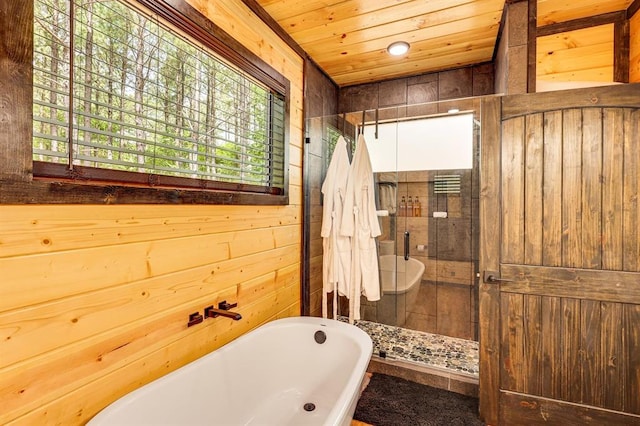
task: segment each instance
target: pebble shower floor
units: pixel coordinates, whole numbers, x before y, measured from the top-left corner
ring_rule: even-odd
[[[397,327],[358,319],[354,324],[368,333],[373,342],[373,355],[379,355],[384,352],[386,359],[393,359],[416,363],[430,367],[442,369],[475,378],[479,378],[479,359],[478,342]],[[339,320],[348,321],[348,319],[343,317]]]

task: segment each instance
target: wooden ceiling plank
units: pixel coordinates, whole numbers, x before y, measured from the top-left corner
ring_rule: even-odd
[[[410,29],[402,22],[393,23],[372,29],[364,29],[352,32],[345,38],[339,36],[326,39],[311,43],[306,43],[305,46],[310,51],[316,51],[326,49],[328,45],[334,45],[337,50],[339,45],[347,48],[354,45],[378,40],[381,46],[390,40],[395,40],[402,39],[410,43],[426,39],[445,36],[451,32],[456,33],[467,31],[472,31],[476,28],[483,28],[489,26],[495,26],[497,30],[499,23],[499,16],[491,12],[485,14],[467,17],[459,20],[417,29]]]
[[[292,17],[288,19],[280,20],[281,25],[293,34],[307,30],[312,30],[316,28],[322,28],[334,22],[341,22],[353,18],[362,26],[368,27],[375,26],[391,21],[400,21],[449,9],[475,3],[478,0],[432,0],[428,2],[421,0],[403,0],[402,2],[385,0],[364,2],[356,1],[348,1],[332,6],[312,11]]]
[[[405,26],[403,33],[412,30],[459,20],[474,16],[480,12],[488,12],[495,11],[499,20],[502,12],[501,0],[479,0],[460,6],[442,10],[429,14],[417,15],[412,18],[401,20],[390,20],[385,17],[386,13],[373,13],[332,22],[321,27],[297,32],[290,32],[295,40],[302,46],[315,41],[334,38],[336,36],[348,38],[350,32],[359,31],[365,28],[374,27],[380,30],[391,22],[399,22]]]
[[[330,64],[323,64],[322,66],[331,71],[332,74],[340,74],[345,72],[352,71],[356,68],[369,68],[374,69],[387,66],[400,65],[415,62],[422,62],[428,60],[432,60],[446,56],[456,55],[460,53],[468,53],[477,50],[481,50],[494,45],[496,41],[491,37],[482,39],[468,40],[455,43],[448,46],[435,47],[418,52],[410,57],[409,61],[401,58],[396,60],[388,59],[388,55],[381,53],[373,53],[360,55],[353,61],[347,62],[343,61]]]
[[[406,33],[399,36],[392,35],[379,38],[367,37],[368,30],[358,33],[357,38],[362,41],[350,44],[334,43],[313,44],[305,46],[305,50],[311,55],[323,61],[346,55],[352,56],[361,52],[374,51],[384,51],[391,42],[396,41],[400,38],[410,43],[413,48],[423,42],[444,40],[448,37],[463,34],[472,37],[476,31],[484,34],[487,30],[493,32],[494,40],[497,35],[498,26],[492,14],[487,14],[482,16],[447,24],[440,25]],[[351,37],[352,42],[356,37]]]
[[[289,26],[294,22],[310,21],[333,18],[331,20],[339,19],[339,17],[348,17],[381,10],[391,7],[409,3],[416,0],[387,0],[365,1],[356,0],[322,1],[314,0],[308,6],[304,0],[288,0],[285,5],[278,10],[267,9],[269,12],[274,14],[284,27]]]
[[[542,26],[584,18],[619,11],[626,11],[633,0],[585,0],[566,2],[559,2],[556,0],[538,0],[537,7],[537,25]]]
[[[345,61],[343,57],[339,56],[328,57],[327,59],[319,63],[323,68],[339,71],[338,67],[346,63],[353,63],[359,66],[365,66],[371,62],[375,62],[378,66],[381,65],[402,62],[408,62],[424,58],[436,56],[448,51],[456,52],[458,50],[463,49],[469,51],[479,45],[483,46],[495,44],[495,31],[491,30],[481,31],[473,32],[473,38],[468,32],[446,37],[441,37],[436,39],[423,41],[413,46],[409,54],[404,57],[392,57],[384,50],[365,51],[349,56],[350,61]]]
[[[258,0],[258,2],[262,8],[268,12],[275,20],[280,20],[321,8],[331,6],[335,4],[343,2],[345,0]]]
[[[345,3],[345,0],[277,0],[273,1],[263,0],[258,0],[262,7],[276,20],[281,21],[300,15],[304,15],[317,10],[334,7],[341,3]],[[355,0],[347,0],[346,2],[352,3]],[[380,0],[384,2],[392,1],[394,0]],[[400,1],[411,1],[409,0],[397,0]]]
[[[360,84],[387,79],[426,73],[427,69],[432,72],[461,67],[489,61],[493,53],[493,45],[491,47],[472,52],[465,52],[460,54],[447,56],[437,59],[425,59],[424,62],[418,62],[410,64],[396,64],[372,69],[358,70],[341,74],[334,74],[333,76],[336,83],[342,86]]]
[[[421,59],[416,59],[409,63],[399,64],[381,64],[369,63],[353,67],[344,66],[336,70],[332,69],[332,75],[341,76],[347,76],[350,78],[360,72],[367,71],[371,77],[379,78],[386,75],[387,70],[403,69],[406,71],[411,70],[411,73],[418,74],[422,73],[411,69],[416,66],[424,66],[428,65],[430,69],[440,64],[444,64],[447,62],[451,62],[455,64],[454,68],[469,64],[469,60],[464,58],[473,58],[481,62],[486,62],[486,58],[480,54],[474,52],[483,52],[479,44],[473,51],[469,52],[463,48],[458,51],[451,51],[443,52],[439,55],[435,55]],[[483,49],[488,50],[488,45]]]

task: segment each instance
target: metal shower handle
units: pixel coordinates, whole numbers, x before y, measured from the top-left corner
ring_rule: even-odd
[[[405,231],[404,236],[404,257],[405,261],[408,261],[410,256],[410,235],[409,231]]]

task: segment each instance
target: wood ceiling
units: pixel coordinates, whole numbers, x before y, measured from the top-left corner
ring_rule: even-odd
[[[505,1],[501,0],[255,0],[339,86],[345,86],[455,68],[491,61],[497,39]],[[627,9],[633,0],[538,0],[538,26]],[[399,39],[410,43],[411,47],[408,53],[399,57],[392,57],[386,51],[387,45]]]

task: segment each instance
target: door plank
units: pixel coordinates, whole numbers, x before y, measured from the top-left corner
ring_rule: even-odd
[[[502,338],[502,344],[501,359],[502,363],[501,380],[501,388],[517,392],[524,392],[524,381],[525,375],[523,370],[524,366],[524,344],[523,321],[523,295],[503,293],[501,297],[501,310],[503,321],[501,328]]]
[[[506,120],[515,116],[568,108],[609,107],[630,107],[637,108],[640,94],[640,84],[631,84],[588,88],[581,90],[568,90],[512,95],[505,97],[502,104],[502,119]]]
[[[546,266],[560,266],[562,262],[561,242],[562,230],[562,188],[560,182],[562,182],[562,111],[555,111],[544,114],[544,131],[543,198],[542,202],[543,224],[543,245],[542,264]]]
[[[561,332],[562,358],[561,380],[562,384],[561,389],[561,399],[572,402],[579,402],[581,397],[581,374],[579,350],[580,350],[580,300],[571,298],[561,298],[562,314],[562,328]]]
[[[523,176],[524,162],[524,140],[525,124],[524,117],[518,117],[503,123],[502,135],[503,139],[502,150],[502,261],[508,263],[522,263],[524,259],[524,180]]]
[[[500,416],[502,424],[511,426],[520,425],[524,426],[547,425],[592,425],[623,426],[640,425],[640,416],[622,413],[618,413],[607,410],[574,403],[546,399],[530,395],[525,395],[509,392],[502,392],[501,397]]]
[[[525,384],[525,392],[536,395],[542,395],[543,371],[543,359],[540,355],[542,352],[542,296],[528,295],[525,297],[524,312],[524,355],[525,359],[523,373]]]
[[[525,126],[526,124],[525,155],[526,160],[525,175],[525,205],[524,209],[525,215],[524,256],[524,263],[530,265],[542,265],[543,231],[543,211],[540,207],[543,197],[543,149],[544,137],[543,114],[526,115]]]
[[[637,209],[640,195],[640,149],[637,149],[640,145],[640,109],[625,111],[624,120],[624,136],[623,140],[624,150],[624,168],[622,209],[623,213],[622,224],[624,237],[622,241],[623,247],[623,262],[622,269],[626,271],[640,271],[640,214]]]
[[[542,396],[553,398],[560,398],[560,373],[562,366],[560,362],[561,356],[560,333],[559,325],[561,321],[560,299],[555,297],[542,297],[542,333],[543,335],[541,355],[543,360],[543,369]]]
[[[625,304],[623,309],[624,319],[624,330],[625,336],[624,341],[626,346],[625,363],[626,361],[625,370],[627,373],[625,399],[624,403],[625,411],[636,414],[640,414],[640,397],[637,392],[640,388],[640,305]]]
[[[602,347],[602,369],[604,373],[603,396],[604,407],[614,410],[622,411],[624,407],[624,397],[626,390],[624,376],[624,367],[623,363],[624,355],[622,345],[623,337],[621,325],[623,320],[623,315],[622,304],[603,302],[601,311],[602,321],[602,333],[601,337]],[[637,392],[633,393],[637,396]]]
[[[583,109],[582,142],[582,202],[581,209],[582,213],[581,224],[582,248],[581,253],[582,257],[581,268],[601,269],[602,258],[601,253],[601,221],[602,199],[601,193],[602,159],[602,110],[598,108]]]
[[[581,303],[580,326],[580,332],[581,374],[581,397],[579,402],[589,405],[599,406],[603,405],[602,393],[603,381],[601,354],[601,317],[600,313],[601,305],[599,301],[582,300]]]
[[[579,206],[581,205],[582,169],[581,159],[582,147],[582,111],[578,109],[568,109],[563,112],[562,157],[563,155],[562,198],[562,265],[569,267],[580,267],[582,263],[581,255],[582,245],[582,217]]]
[[[502,277],[514,281],[501,283],[500,287],[502,292],[508,292],[545,295],[560,297],[570,297],[581,299],[634,303],[640,304],[640,289],[638,273],[614,271],[605,271],[571,268],[547,267],[539,267],[524,265],[505,265],[501,266]]]
[[[623,161],[628,162],[624,155],[622,133],[622,117],[620,109],[606,108],[603,113],[603,187],[602,191],[603,207],[603,224],[602,235],[603,257],[603,269],[616,270],[622,270],[623,264],[623,227],[622,218],[623,196],[623,180],[626,167],[620,167]]]

